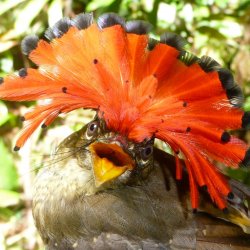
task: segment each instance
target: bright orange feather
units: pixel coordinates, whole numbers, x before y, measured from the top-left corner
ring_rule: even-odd
[[[144,34],[140,35],[127,32],[120,24],[101,29],[95,23],[85,29],[79,30],[75,27],[71,27],[62,37],[53,39],[50,43],[43,40],[39,41],[36,48],[29,54],[29,58],[38,65],[38,69],[27,69],[27,76],[21,77],[14,75],[7,76],[0,88],[0,98],[4,100],[23,101],[49,99],[43,106],[37,106],[25,115],[26,124],[17,142],[17,147],[21,147],[39,125],[50,125],[60,113],[66,113],[79,108],[89,108],[97,110],[99,117],[104,119],[108,128],[121,134],[136,142],[141,142],[147,138],[156,137],[170,145],[175,153],[176,165],[176,179],[182,179],[182,168],[179,155],[183,155],[185,164],[189,174],[192,204],[193,208],[198,208],[198,186],[207,186],[212,198],[221,209],[225,208],[225,196],[230,192],[230,188],[222,176],[211,162],[215,160],[228,166],[236,168],[244,158],[247,148],[245,143],[234,137],[229,138],[229,141],[223,142],[221,138],[223,131],[241,128],[244,112],[230,103],[217,71],[205,72],[197,61],[188,66],[179,59],[180,51],[174,47],[159,42],[152,50],[148,50],[149,36]]]

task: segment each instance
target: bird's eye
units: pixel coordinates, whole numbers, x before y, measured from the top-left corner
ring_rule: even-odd
[[[151,145],[149,145],[144,148],[143,149],[141,152],[141,156],[143,160],[146,160],[152,155],[153,151],[153,146]]]
[[[89,138],[96,136],[98,131],[99,125],[97,121],[92,121],[94,122],[89,123],[86,135],[87,135],[88,139]]]

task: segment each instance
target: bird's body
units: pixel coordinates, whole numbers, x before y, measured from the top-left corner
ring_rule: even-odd
[[[96,189],[92,170],[91,155],[88,150],[82,149],[78,146],[84,143],[85,128],[65,139],[53,157],[53,163],[41,170],[37,176],[34,184],[33,213],[36,225],[46,245],[48,250],[57,249],[62,250],[69,249],[98,249],[102,250],[115,249],[217,249],[246,249],[250,242],[240,229],[230,224],[217,223],[212,219],[203,215],[193,214],[189,201],[188,183],[185,177],[183,182],[177,183],[174,177],[174,163],[173,158],[156,149],[154,166],[146,178],[130,185],[114,186],[110,188]],[[215,236],[217,231],[220,232],[221,228],[225,228],[223,240],[220,236]],[[217,209],[214,210],[222,217],[226,216]],[[212,202],[205,200],[208,204]],[[212,230],[214,234],[210,235]]]
[[[107,237],[111,234],[116,234],[129,240],[136,250],[140,248],[149,240],[160,245],[168,246],[170,241],[176,233],[176,230],[181,231],[188,228],[193,236],[194,234],[194,227],[192,227],[192,221],[188,219],[190,215],[176,198],[177,188],[172,177],[169,180],[170,190],[166,190],[160,168],[155,168],[151,174],[149,179],[139,186],[128,186],[118,189],[102,191],[94,195],[86,195],[85,191],[81,192],[81,188],[85,189],[88,184],[83,180],[85,175],[84,171],[76,160],[73,159],[67,162],[72,166],[66,171],[60,171],[60,174],[54,169],[44,171],[38,175],[35,184],[35,195],[33,201],[33,211],[36,225],[42,236],[44,241],[51,246],[49,249],[59,249],[51,247],[53,244],[62,245],[61,249],[65,249],[65,242],[73,245],[77,242],[85,240],[94,249],[95,241],[102,233]],[[110,249],[121,249],[116,246],[111,244]],[[96,249],[109,249],[100,247]],[[47,179],[47,184],[43,177]],[[86,249],[82,247],[78,249]],[[157,247],[154,249],[161,249]]]
[[[172,176],[168,181],[169,189],[167,192],[163,174],[159,167],[154,167],[148,176],[145,180],[139,180],[130,185],[122,185],[118,186],[114,184],[102,189],[96,188],[92,168],[91,155],[87,149],[77,150],[74,147],[84,135],[80,135],[78,131],[78,136],[71,136],[69,141],[67,138],[57,152],[58,157],[54,158],[54,163],[50,166],[43,169],[38,175],[34,183],[33,214],[38,228],[45,242],[51,244],[51,242],[59,244],[66,241],[73,244],[81,238],[92,241],[102,233],[112,234],[116,234],[134,239],[138,239],[142,242],[148,239],[168,245],[170,240],[176,229],[186,228],[188,224],[186,221],[190,216],[186,209],[182,208],[176,198],[177,188]],[[83,134],[86,130],[84,129],[79,132]],[[141,243],[137,243],[139,248]],[[70,157],[66,157],[69,153]]]

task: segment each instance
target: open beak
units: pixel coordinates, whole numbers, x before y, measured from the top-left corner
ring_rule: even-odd
[[[118,177],[122,174],[127,170],[131,170],[134,168],[135,164],[129,155],[123,151],[121,147],[115,144],[109,144],[97,142],[90,145],[90,150],[92,155],[93,169],[95,177],[95,181],[96,187],[98,187],[103,184]]]

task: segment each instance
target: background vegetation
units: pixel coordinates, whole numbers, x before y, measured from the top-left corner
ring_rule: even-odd
[[[42,37],[46,28],[52,25],[63,16],[73,16],[82,12],[93,12],[96,17],[105,12],[115,12],[128,19],[141,19],[149,21],[154,27],[152,35],[156,36],[167,30],[180,34],[189,42],[188,49],[200,56],[205,54],[214,58],[224,66],[234,71],[236,80],[242,87],[246,96],[245,109],[250,111],[250,0],[191,0],[187,1],[169,0],[162,1],[158,0],[122,0],[118,1],[112,0],[7,0],[0,0],[0,77],[19,69],[30,65],[29,60],[20,53],[20,41],[28,34],[35,33]],[[17,134],[21,127],[20,117],[33,103],[13,103],[0,101],[0,231],[0,250],[5,249],[15,250],[24,249],[43,249],[40,239],[37,235],[33,223],[30,205],[32,180],[37,169],[43,165],[49,164],[47,157],[60,140],[89,120],[91,113],[73,112],[64,119],[58,118],[51,129],[46,131],[37,131],[22,150],[18,154],[11,151]],[[238,171],[230,171],[230,175],[250,185],[250,176],[246,169]],[[243,131],[239,131],[240,136],[248,142],[250,139],[250,135]]]

